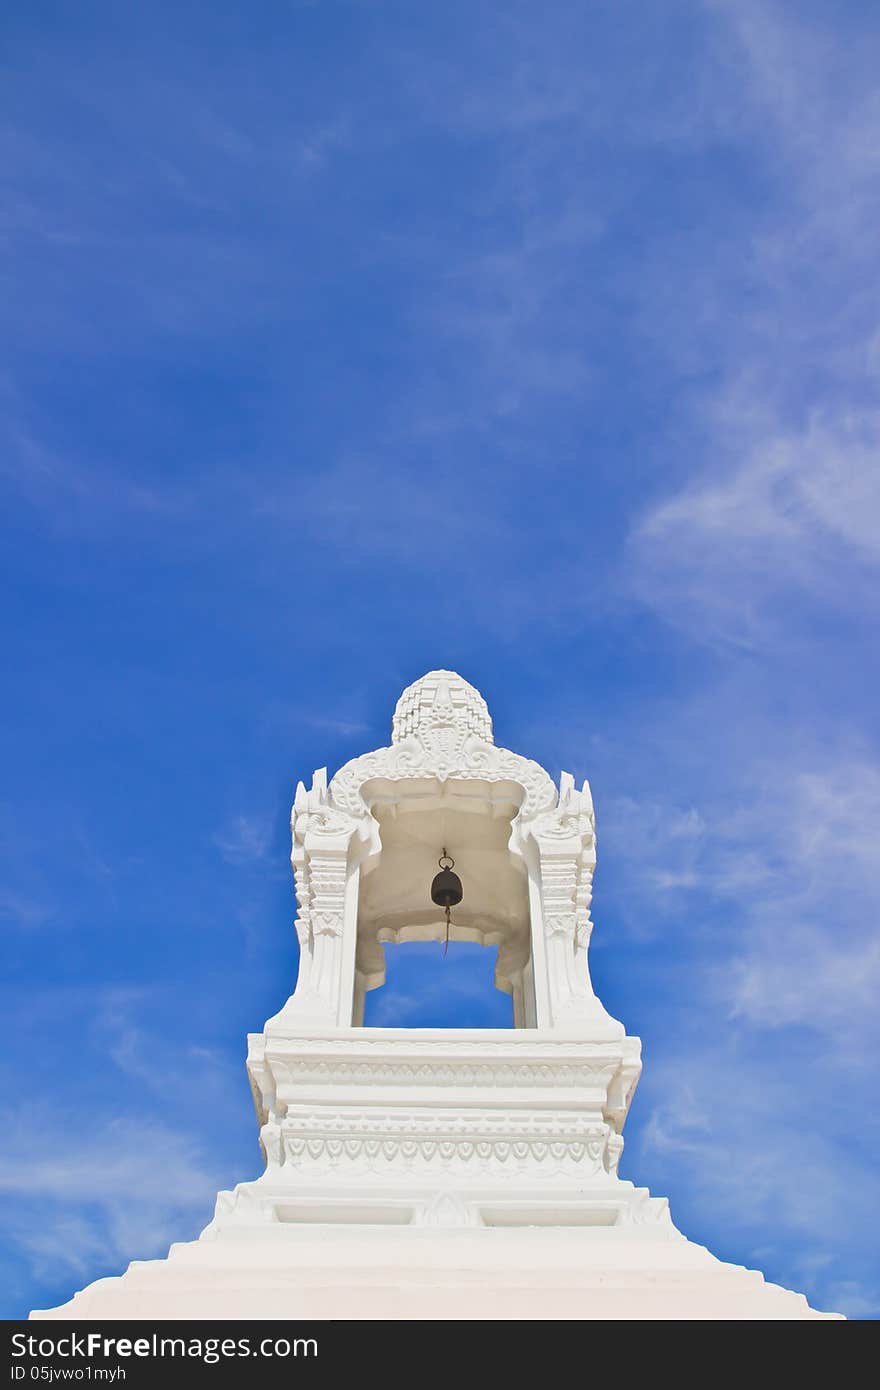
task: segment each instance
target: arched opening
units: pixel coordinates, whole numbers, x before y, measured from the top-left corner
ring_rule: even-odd
[[[408,781],[368,783],[362,791],[380,830],[382,852],[363,865],[359,892],[354,1023],[393,1027],[534,1027],[535,1012],[531,954],[528,873],[523,858],[509,848],[512,824],[522,800],[522,788],[514,783],[427,778]],[[446,924],[443,910],[431,902],[430,887],[443,848],[452,856],[463,887],[463,901],[452,910],[449,953],[444,955]],[[392,985],[387,999],[373,998],[366,1007],[366,995],[384,985],[389,972]],[[512,1009],[493,998],[493,987],[512,997]]]
[[[389,944],[385,946],[386,979],[384,985],[366,994],[363,1026],[402,1028],[506,1028],[514,1024],[511,997],[495,988],[496,949],[469,942],[452,941],[446,955],[440,942],[411,942],[401,945]]]

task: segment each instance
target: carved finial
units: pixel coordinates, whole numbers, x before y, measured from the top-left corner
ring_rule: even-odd
[[[448,683],[445,679],[438,683],[431,708],[433,721],[452,719],[454,709]]]
[[[439,670],[430,672],[404,690],[397,703],[392,726],[392,743],[398,743],[423,729],[448,726],[452,725],[489,743],[494,743],[491,718],[485,700],[476,689],[455,672]]]

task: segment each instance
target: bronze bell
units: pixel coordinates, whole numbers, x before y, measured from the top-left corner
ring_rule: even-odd
[[[444,847],[439,862],[440,872],[434,877],[431,887],[431,897],[433,902],[445,909],[446,931],[444,954],[448,951],[450,924],[450,908],[461,902],[463,895],[462,885],[459,876],[453,872],[454,862]]]

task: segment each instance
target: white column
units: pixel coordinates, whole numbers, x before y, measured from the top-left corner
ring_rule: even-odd
[[[326,769],[316,771],[310,791],[298,784],[291,820],[293,840],[292,860],[299,908],[296,926],[300,949],[300,967],[295,991],[278,1015],[266,1024],[275,1028],[289,1024],[325,1027],[348,1026],[352,1021],[358,870],[351,871],[350,854],[358,823],[355,818],[328,805]]]

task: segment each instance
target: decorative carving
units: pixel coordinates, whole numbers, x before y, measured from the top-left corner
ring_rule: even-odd
[[[431,730],[423,731],[389,747],[370,752],[345,764],[331,780],[329,792],[333,805],[356,818],[368,817],[369,809],[362,795],[362,788],[367,782],[382,780],[394,781],[431,776],[443,782],[453,778],[482,780],[492,782],[510,781],[522,787],[524,795],[519,817],[524,820],[552,807],[556,800],[556,789],[548,773],[535,762],[460,730],[450,730],[450,736],[441,740],[430,738]]]
[[[587,783],[577,792],[570,774],[562,774],[558,804],[529,823],[527,829],[539,849],[541,890],[547,948],[547,966],[552,1022],[557,1023],[595,1018],[597,1011],[604,1012],[592,989],[587,962],[587,953],[592,930],[590,911],[595,854],[595,822],[590,791]]]
[[[283,1149],[280,1129],[276,1118],[273,1113],[268,1122],[262,1126],[260,1132],[260,1140],[268,1169],[279,1167],[284,1161]]]
[[[611,1061],[529,1065],[499,1062],[493,1065],[476,1062],[409,1063],[394,1061],[366,1061],[337,1057],[330,1060],[297,1059],[293,1060],[273,1058],[273,1068],[277,1081],[287,1086],[305,1085],[311,1082],[325,1083],[332,1079],[341,1082],[422,1086],[471,1087],[528,1087],[553,1085],[575,1087],[591,1085],[602,1079],[609,1080],[615,1073],[619,1064]]]
[[[313,933],[336,936],[341,936],[343,928],[344,906],[347,866],[345,857],[338,854],[330,854],[313,851],[309,858],[310,915]]]
[[[685,1239],[672,1224],[668,1199],[661,1197],[651,1197],[647,1189],[635,1189],[632,1200],[621,1208],[617,1223],[620,1227],[646,1225],[667,1227],[670,1235],[680,1240]]]
[[[428,1226],[448,1228],[473,1226],[482,1224],[477,1211],[472,1204],[465,1204],[457,1194],[448,1190],[436,1193],[432,1199],[418,1208],[413,1219],[413,1224],[419,1226]]]
[[[612,1176],[617,1177],[619,1162],[624,1146],[624,1138],[612,1129],[608,1135],[606,1145],[605,1160],[607,1170]]]
[[[306,1111],[290,1113],[276,1129],[272,1151],[283,1148],[283,1162],[296,1168],[357,1168],[376,1173],[393,1166],[407,1172],[426,1166],[478,1174],[502,1169],[529,1172],[534,1176],[569,1173],[592,1178],[609,1174],[605,1153],[610,1131],[607,1124],[555,1114],[504,1113],[463,1114],[449,1118],[438,1112],[428,1116],[371,1109],[367,1112],[345,1111],[339,1114]]]
[[[492,721],[485,701],[477,690],[456,673],[447,671],[432,671],[405,689],[398,700],[392,723],[392,744],[398,744],[417,731],[423,735],[431,731],[448,729],[471,734],[488,743],[493,743]]]

